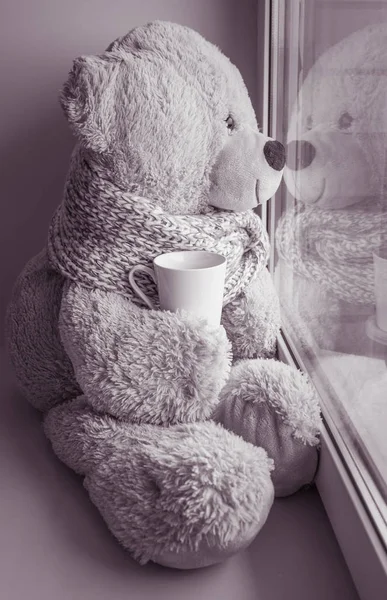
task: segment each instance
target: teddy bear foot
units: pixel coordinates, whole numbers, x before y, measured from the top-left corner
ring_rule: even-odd
[[[214,544],[209,542],[207,538],[202,540],[195,549],[186,548],[177,550],[164,550],[158,555],[153,556],[152,561],[163,566],[183,570],[189,570],[211,566],[224,561],[246,548],[250,545],[261,529],[268,516],[273,500],[274,494],[267,497],[267,501],[261,512],[260,518],[256,523],[251,524],[250,529],[245,529],[231,541],[224,545],[215,546]]]
[[[137,425],[93,412],[85,396],[52,408],[44,420],[45,431],[60,459],[77,472],[84,476],[84,484],[93,502],[100,511],[110,530],[126,549],[142,564],[151,561],[173,568],[188,569],[203,567],[220,562],[248,545],[265,523],[274,498],[274,490],[270,473],[273,466],[265,451],[246,442],[212,421],[200,422],[162,427],[148,424]]]
[[[276,496],[286,496],[295,492],[303,486],[313,481],[316,472],[318,460],[318,435],[321,424],[319,404],[317,395],[312,385],[302,373],[288,365],[272,359],[241,360],[233,367],[228,382],[221,392],[221,401],[213,416],[214,420],[223,424],[225,428],[236,433],[248,442],[264,448],[274,461],[275,468],[272,477]]]

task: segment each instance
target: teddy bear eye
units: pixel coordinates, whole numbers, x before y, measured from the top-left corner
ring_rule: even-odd
[[[353,121],[354,120],[352,116],[347,112],[341,115],[339,121],[338,120],[339,129],[343,130],[348,129],[350,128]]]
[[[235,128],[235,122],[232,116],[230,114],[225,121],[227,126],[227,128],[229,131],[230,132],[234,130]]]

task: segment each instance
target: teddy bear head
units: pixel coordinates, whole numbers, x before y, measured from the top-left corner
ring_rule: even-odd
[[[338,209],[366,200],[381,197],[386,174],[387,120],[387,23],[381,23],[358,31],[333,46],[319,58],[310,70],[300,90],[291,119],[288,133],[287,162],[284,178],[290,192],[296,199],[319,208]]]
[[[61,105],[70,124],[78,139],[77,150],[85,156],[89,165],[98,167],[98,172],[122,190],[149,198],[171,213],[192,214],[204,212],[208,205],[231,210],[248,210],[271,197],[280,183],[285,160],[283,146],[259,132],[253,108],[239,70],[215,46],[187,27],[165,22],[155,22],[136,28],[114,42],[100,56],[86,56],[76,59],[61,94]]]

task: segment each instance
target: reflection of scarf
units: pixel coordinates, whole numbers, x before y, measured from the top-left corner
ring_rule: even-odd
[[[381,213],[381,209],[377,202],[368,201],[339,210],[318,209],[308,206],[287,210],[281,218],[276,231],[276,245],[280,256],[295,273],[318,283],[327,291],[331,292],[337,297],[352,304],[368,304],[374,302],[373,252],[379,250],[382,234],[387,240],[387,213]]]
[[[124,192],[105,179],[76,154],[73,158],[71,174],[65,189],[64,200],[55,213],[50,227],[48,239],[48,254],[51,265],[64,276],[87,286],[116,291],[139,303],[128,282],[128,272],[132,266],[140,263],[151,266],[152,260],[161,253],[179,250],[205,250],[215,252],[227,257],[227,267],[224,300],[225,305],[244,290],[267,262],[269,245],[267,236],[260,219],[253,211],[237,213],[209,208],[203,215],[169,215],[153,201]],[[151,298],[156,299],[156,288],[151,280],[139,273],[136,279],[140,288]]]

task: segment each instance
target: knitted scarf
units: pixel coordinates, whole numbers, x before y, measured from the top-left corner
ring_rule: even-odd
[[[72,160],[70,175],[66,184],[63,201],[54,214],[49,230],[47,246],[49,261],[52,267],[65,277],[84,285],[117,292],[131,298],[136,304],[143,305],[129,286],[128,273],[133,266],[141,263],[150,266],[155,257],[166,252],[181,250],[204,250],[216,252],[227,258],[224,304],[228,303],[245,290],[251,281],[266,265],[269,248],[268,238],[260,218],[252,211],[237,213],[222,211],[209,207],[204,215],[169,215],[155,202],[140,196],[124,192],[103,177],[96,167],[90,167],[85,159],[75,154]],[[157,304],[157,291],[153,282],[140,272],[136,280],[141,290]]]
[[[374,304],[374,288],[373,255],[379,248],[382,234],[387,235],[387,213],[382,213],[379,203],[375,201],[367,201],[341,210],[326,210],[300,205],[286,211],[280,220],[276,232],[276,246],[280,257],[299,275],[317,282],[327,291],[332,293],[338,298],[352,304]]]

